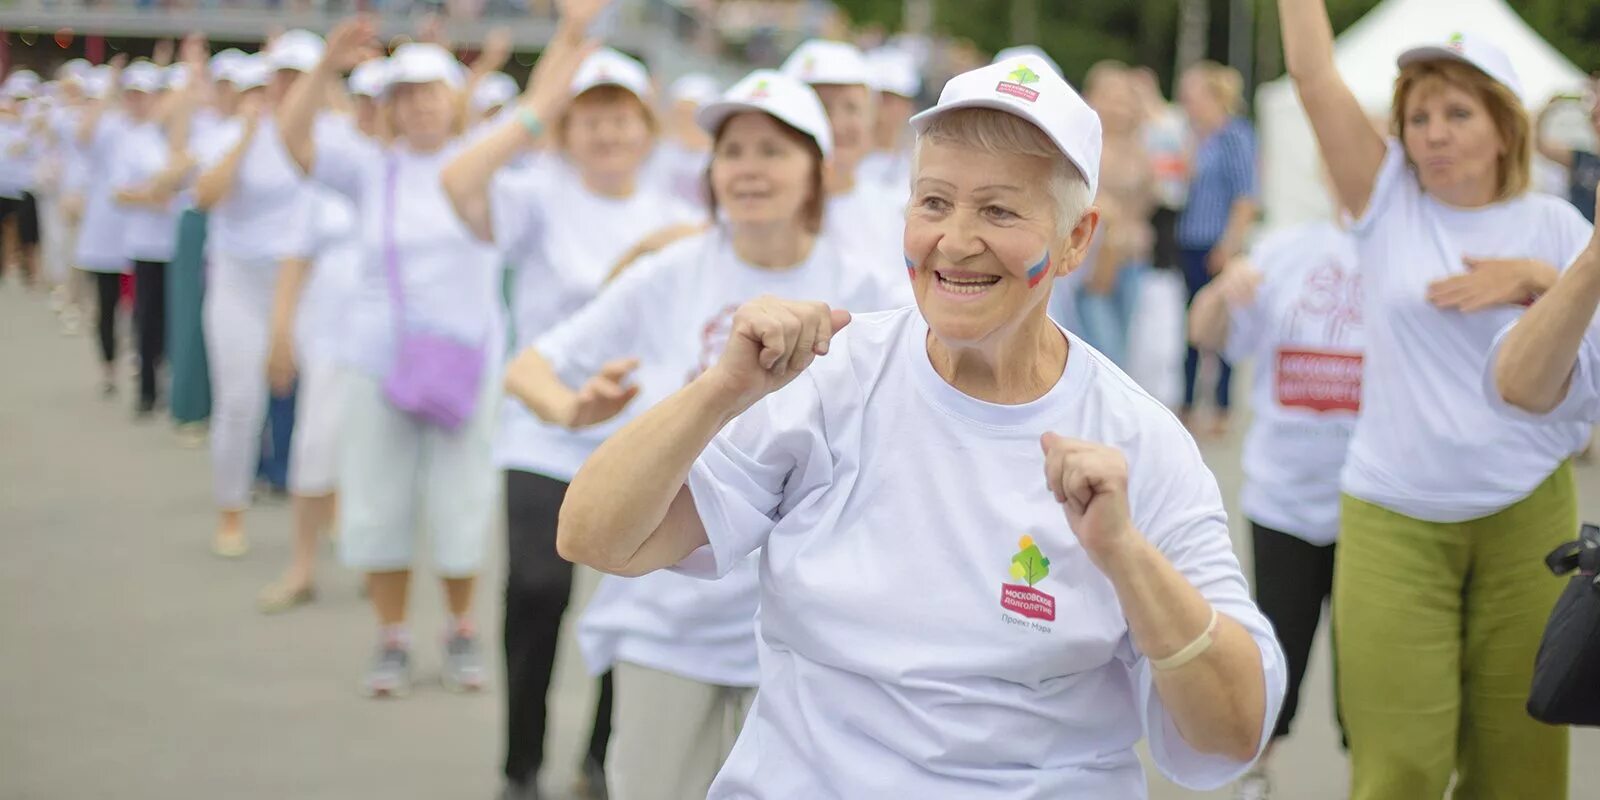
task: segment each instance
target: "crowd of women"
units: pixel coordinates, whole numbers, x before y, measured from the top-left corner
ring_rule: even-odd
[[[538,797],[553,661],[578,562],[607,573],[577,624],[584,661],[602,685],[585,767],[592,789],[620,798],[1141,797],[1147,789],[1134,745],[1145,738],[1157,769],[1181,785],[1269,797],[1267,758],[1293,721],[1314,635],[1331,598],[1340,714],[1358,798],[1494,797],[1565,798],[1567,735],[1523,710],[1539,635],[1561,585],[1543,573],[1542,556],[1578,527],[1571,461],[1600,412],[1600,251],[1570,202],[1528,192],[1536,137],[1511,64],[1491,41],[1469,34],[1405,51],[1391,114],[1377,128],[1332,67],[1332,33],[1320,0],[1279,0],[1287,62],[1322,148],[1341,221],[1291,228],[1253,242],[1255,164],[1236,74],[1201,64],[1179,81],[1183,126],[1141,71],[1099,64],[1079,94],[1038,50],[1016,49],[946,83],[933,106],[913,115],[922,92],[911,56],[818,39],[723,90],[703,75],[671,82],[586,34],[606,0],[569,0],[524,90],[500,71],[509,45],[495,36],[469,66],[433,42],[379,48],[371,21],[356,17],[322,37],[289,30],[253,56],[184,40],[175,63],[66,64],[48,85],[19,72],[7,78],[1,178],[30,194],[0,201],[0,215],[21,217],[67,310],[94,293],[103,391],[117,391],[118,302],[131,272],[141,416],[161,402],[168,276],[188,209],[205,212],[203,323],[218,556],[242,557],[269,396],[296,394],[288,483],[294,508],[293,561],[258,601],[271,614],[314,600],[318,542],[336,533],[342,563],[365,574],[378,642],[361,687],[375,697],[404,696],[413,682],[407,595],[421,540],[449,605],[440,679],[449,689],[482,689],[487,673],[472,603],[490,532],[505,515],[506,798]],[[1254,598],[1234,554],[1221,495],[1189,432],[1199,361],[1221,356],[1213,429],[1226,423],[1228,362],[1255,361],[1242,503],[1255,553]],[[1191,298],[1186,395],[1175,415],[1123,373],[1138,275],[1167,256],[1181,267]]]

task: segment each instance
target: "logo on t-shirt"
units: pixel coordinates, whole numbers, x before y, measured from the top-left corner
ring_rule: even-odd
[[[1335,412],[1359,413],[1363,360],[1362,354],[1324,350],[1280,348],[1277,352],[1276,377],[1276,396],[1278,404],[1286,408],[1300,408],[1320,413]]]
[[[686,377],[685,382],[691,382],[714,364],[725,348],[732,330],[733,317],[740,306],[731,303],[720,310],[704,323],[700,333],[701,337],[698,363]]]
[[[1024,64],[1018,64],[1011,72],[1007,74],[1006,79],[999,82],[996,88],[996,92],[1019,98],[1028,102],[1035,102],[1039,96],[1039,92],[1033,89],[1027,88],[1027,84],[1039,82],[1039,76],[1030,68]]]
[[[1023,535],[1019,541],[1019,552],[1012,557],[1009,571],[1010,577],[1018,583],[1002,583],[1000,604],[1006,610],[1030,619],[1050,621],[1055,620],[1055,597],[1033,587],[1050,573],[1050,561],[1041,551],[1030,535]]]

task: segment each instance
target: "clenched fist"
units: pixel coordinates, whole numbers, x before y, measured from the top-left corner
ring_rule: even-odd
[[[850,322],[850,313],[819,302],[791,301],[769,296],[763,296],[741,306],[735,313],[729,338],[721,357],[708,373],[748,404],[785,386],[808,367],[816,357],[827,353],[832,338]]]
[[[1129,473],[1125,456],[1115,448],[1060,436],[1054,433],[1045,433],[1041,438],[1047,485],[1064,508],[1069,525],[1092,561],[1104,572],[1106,560],[1139,540],[1139,535],[1133,525],[1128,501]]]

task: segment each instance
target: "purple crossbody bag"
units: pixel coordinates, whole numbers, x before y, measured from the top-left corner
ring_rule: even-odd
[[[396,324],[397,340],[396,357],[383,383],[384,394],[391,404],[425,423],[450,431],[459,430],[472,415],[477,405],[486,356],[482,343],[468,344],[450,336],[407,325],[405,302],[396,243],[397,161],[390,157],[386,167],[383,256]]]

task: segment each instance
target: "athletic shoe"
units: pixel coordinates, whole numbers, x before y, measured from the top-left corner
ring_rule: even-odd
[[[526,782],[519,782],[506,779],[498,796],[497,800],[542,800],[535,780],[530,780]]]
[[[364,693],[370,698],[395,697],[402,697],[408,694],[410,683],[409,653],[405,648],[394,644],[384,643],[379,646],[364,681]]]
[[[484,663],[476,637],[460,632],[449,635],[445,645],[445,656],[441,674],[441,680],[447,690],[457,692],[474,692],[482,689],[486,681]]]
[[[1234,800],[1269,800],[1271,792],[1271,781],[1264,772],[1256,771],[1250,771],[1235,785]]]

